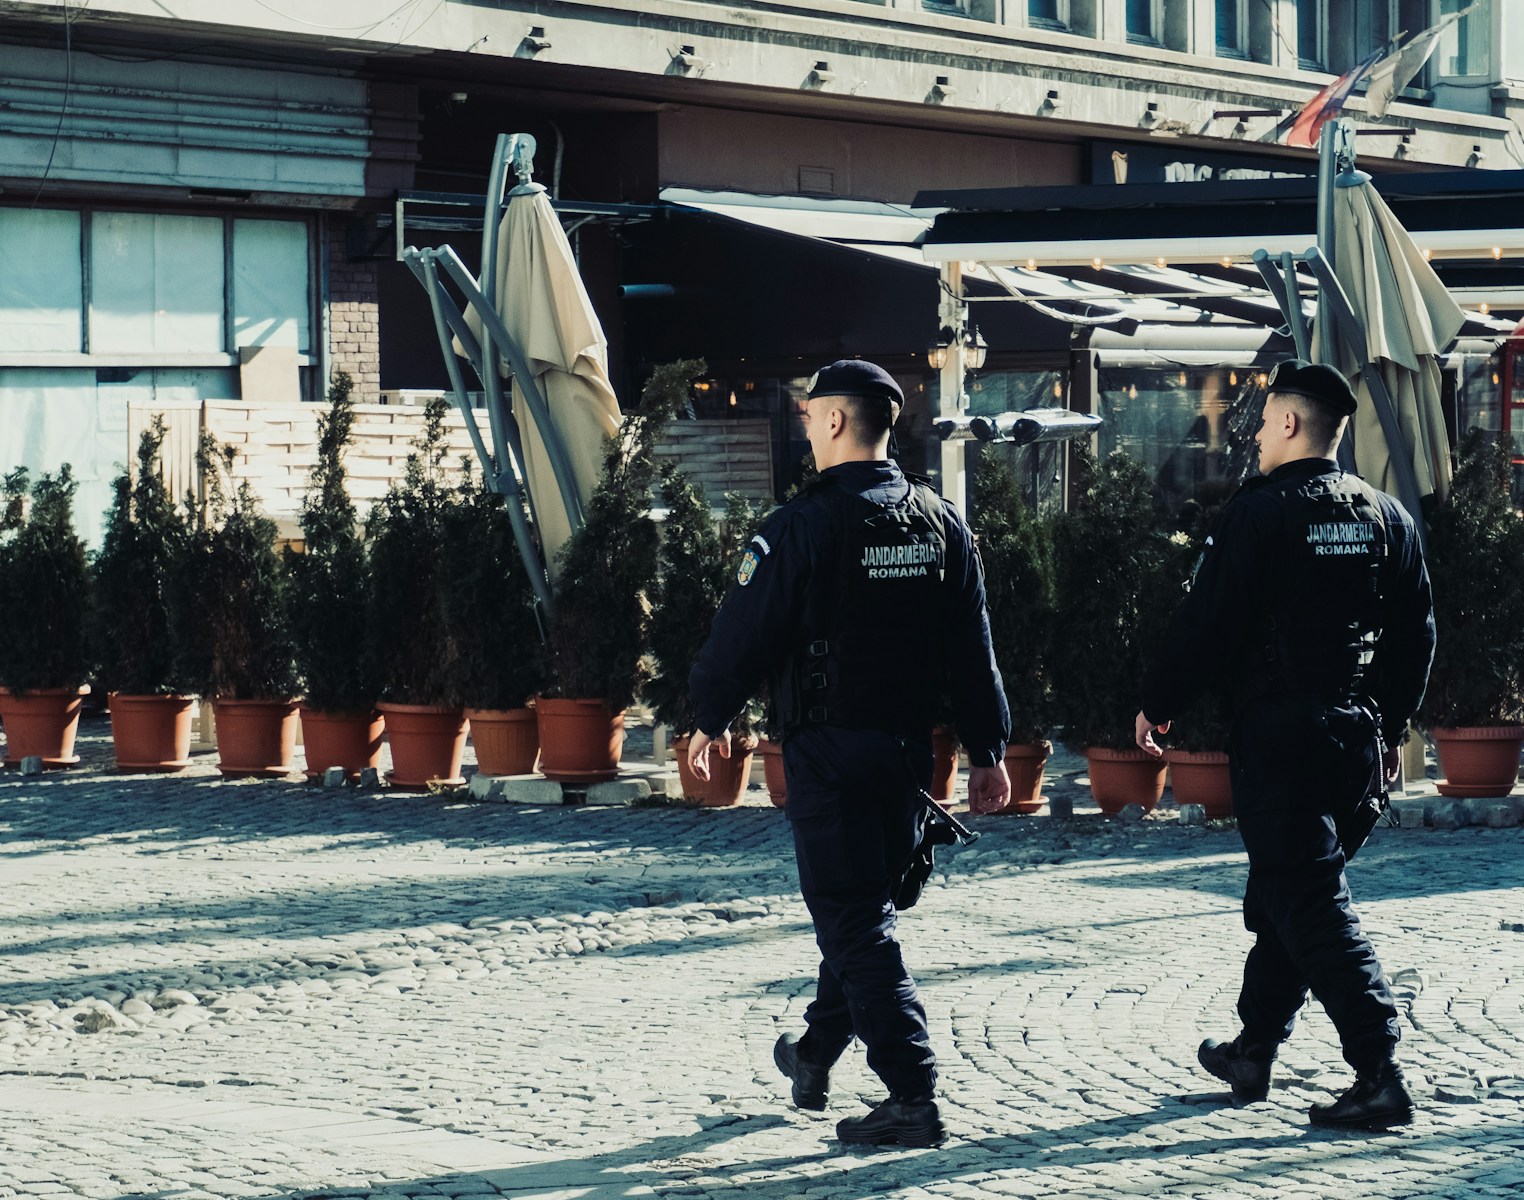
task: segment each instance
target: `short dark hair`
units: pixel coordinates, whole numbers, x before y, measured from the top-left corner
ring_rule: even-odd
[[[1341,435],[1347,418],[1331,409],[1305,393],[1293,391],[1272,391],[1274,395],[1294,411],[1305,428],[1308,439],[1315,445],[1332,448]]]
[[[893,424],[895,415],[891,402],[881,397],[853,395],[841,395],[830,398],[832,404],[836,405],[844,413],[853,438],[861,445],[872,446],[888,435]]]

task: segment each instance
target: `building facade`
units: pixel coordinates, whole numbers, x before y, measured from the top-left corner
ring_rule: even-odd
[[[927,190],[1186,181],[1314,173],[1315,153],[1283,146],[1277,130],[1329,80],[1398,35],[1419,31],[1466,7],[1464,0],[420,0],[400,4],[345,0],[305,8],[286,0],[12,0],[0,7],[7,70],[0,98],[0,466],[76,464],[87,526],[103,506],[134,405],[235,400],[275,404],[319,399],[332,372],[347,370],[365,402],[446,383],[422,293],[396,256],[401,243],[453,243],[473,263],[479,212],[452,199],[481,195],[497,134],[526,130],[541,144],[537,172],[562,207],[609,338],[616,386],[629,395],[649,363],[692,353],[710,360],[709,416],[771,420],[779,488],[791,458],[790,402],[813,365],[852,352],[886,359],[918,397],[912,415],[932,413],[937,380],[923,359],[941,324],[938,278],[897,238],[875,239],[863,205],[909,206]],[[1374,173],[1524,167],[1524,5],[1482,0],[1448,28],[1430,62],[1380,122],[1365,121],[1355,96],[1361,165]],[[991,367],[980,387],[1001,399],[1075,395],[1073,327],[1029,312],[990,318]],[[713,193],[789,199],[796,211],[845,216],[851,231],[831,239],[791,232],[784,218],[717,225],[663,208]]]

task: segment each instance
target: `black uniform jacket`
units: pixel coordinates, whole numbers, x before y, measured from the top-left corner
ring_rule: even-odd
[[[799,640],[809,573],[827,555],[839,551],[841,535],[827,511],[801,495],[781,507],[765,521],[751,548],[753,557],[743,569],[747,583],[735,582],[715,617],[708,640],[689,676],[699,729],[712,737],[725,730]],[[954,714],[960,738],[973,765],[989,767],[1000,761],[1009,732],[1009,714],[990,639],[982,570],[969,529],[955,506],[944,500],[946,547],[944,586],[949,593],[944,615],[946,660]],[[886,504],[903,499],[911,486],[895,463],[883,461],[845,462],[821,474],[871,501]],[[914,628],[899,631],[910,647],[927,644]],[[885,645],[885,654],[914,652]]]
[[[1190,591],[1169,622],[1162,650],[1143,681],[1142,711],[1152,723],[1168,722],[1203,692],[1213,688],[1225,696],[1241,695],[1256,673],[1265,670],[1264,650],[1277,578],[1285,571],[1292,530],[1288,526],[1288,509],[1274,494],[1314,476],[1340,473],[1335,461],[1315,457],[1283,464],[1267,476],[1249,481],[1219,515]],[[1435,641],[1429,581],[1412,518],[1393,496],[1370,489],[1384,524],[1389,561],[1383,571],[1380,636],[1361,686],[1379,708],[1386,744],[1394,745],[1423,697]]]

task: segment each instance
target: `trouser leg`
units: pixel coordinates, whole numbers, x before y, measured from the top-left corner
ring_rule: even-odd
[[[790,797],[787,813],[793,830],[803,897],[812,917],[824,963],[815,1003],[811,1005],[810,1055],[842,1048],[840,1015],[843,999],[853,1032],[864,1042],[869,1067],[882,1079],[892,1095],[906,1099],[932,1095],[936,1077],[925,1012],[902,955],[896,932],[896,915],[889,897],[891,866],[908,860],[914,822],[899,748],[886,736],[853,731],[809,729],[795,732],[784,746]]]
[[[816,995],[804,1014],[807,1030],[799,1042],[799,1053],[809,1061],[829,1068],[849,1046],[854,1034],[853,1021],[845,990],[829,963],[821,960]]]
[[[1284,746],[1276,744],[1274,760],[1249,737],[1236,740],[1235,807],[1250,863],[1250,878],[1245,901],[1245,923],[1257,938],[1246,967],[1240,1010],[1248,1037],[1285,1037],[1308,988],[1324,1007],[1340,1035],[1344,1057],[1358,1071],[1370,1070],[1389,1060],[1400,1036],[1397,1009],[1373,948],[1351,906],[1343,852],[1336,838],[1332,813],[1335,801],[1363,779],[1371,764],[1356,737],[1338,729],[1336,713],[1316,731],[1333,730],[1321,737],[1306,735],[1294,775],[1285,765]],[[1240,792],[1240,771],[1251,777],[1258,766],[1258,779],[1246,778]]]

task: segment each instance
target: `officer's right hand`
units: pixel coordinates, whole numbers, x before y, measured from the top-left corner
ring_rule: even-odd
[[[1010,785],[1008,773],[1003,760],[992,767],[970,766],[968,782],[968,796],[970,811],[977,814],[996,812],[1005,807],[1010,797]]]
[[[706,781],[710,780],[709,753],[711,746],[719,750],[721,758],[730,758],[731,741],[729,730],[725,729],[717,738],[712,739],[701,731],[695,731],[690,740],[688,750],[688,764],[699,780]]]
[[[1151,757],[1156,758],[1162,757],[1163,750],[1155,741],[1152,735],[1155,730],[1161,733],[1168,733],[1171,723],[1167,721],[1162,724],[1155,724],[1149,720],[1143,712],[1139,711],[1135,719],[1135,741],[1138,747]]]

